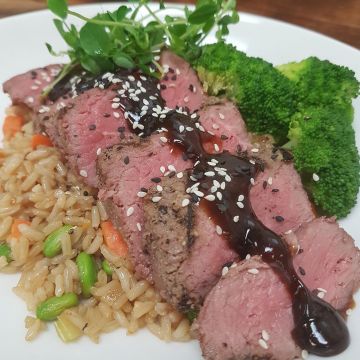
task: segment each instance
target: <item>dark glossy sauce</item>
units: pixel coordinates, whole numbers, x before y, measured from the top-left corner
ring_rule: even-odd
[[[293,301],[293,314],[295,322],[293,336],[300,347],[320,356],[336,355],[346,349],[349,343],[349,334],[345,321],[332,306],[311,293],[296,273],[287,244],[276,234],[264,226],[256,217],[249,201],[249,191],[260,165],[244,157],[235,156],[228,153],[210,154],[203,149],[203,141],[209,141],[209,135],[202,130],[196,115],[189,116],[183,109],[171,110],[165,108],[159,93],[159,87],[156,80],[149,78],[142,83],[147,91],[140,94],[138,101],[128,99],[128,91],[124,95],[121,105],[134,131],[142,136],[147,136],[156,131],[163,131],[169,142],[184,152],[185,156],[195,162],[191,175],[190,185],[194,203],[201,200],[208,210],[221,231],[243,260],[248,255],[259,255],[279,273],[286,284]],[[137,88],[140,74],[134,74],[134,80],[129,81],[129,75],[121,73],[117,76],[123,81],[128,81],[131,88]],[[86,79],[74,88],[77,93],[94,86],[94,79]],[[54,91],[53,98],[61,96],[68,91],[69,86],[65,83],[59,85]],[[149,111],[144,112],[144,100],[148,103]],[[159,113],[155,117],[153,107],[158,107]],[[112,82],[105,82],[107,88]],[[135,128],[134,121],[138,124]]]

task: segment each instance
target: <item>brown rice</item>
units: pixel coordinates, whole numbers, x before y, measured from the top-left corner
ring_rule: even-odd
[[[113,254],[104,244],[100,223],[108,218],[104,206],[96,197],[92,190],[83,185],[74,174],[65,167],[59,152],[53,147],[40,147],[34,151],[31,147],[32,121],[25,124],[20,132],[10,139],[5,141],[0,152],[0,236],[10,247],[13,260],[8,264],[5,257],[0,257],[0,272],[7,273],[20,272],[20,279],[13,291],[26,302],[29,311],[33,313],[39,303],[52,296],[59,296],[68,292],[74,292],[80,295],[81,291],[75,258],[81,250],[93,255],[98,263],[103,259],[108,260],[115,270],[111,278],[102,270],[98,271],[97,282],[91,291],[92,296],[88,299],[82,300],[78,306],[65,311],[62,315],[94,342],[98,342],[100,334],[112,331],[120,327],[127,329],[128,334],[135,333],[139,328],[147,327],[153,334],[166,341],[186,341],[190,339],[190,322],[163,300],[159,294],[147,281],[138,279],[128,258],[121,258]],[[54,258],[45,258],[42,253],[42,245],[46,236],[64,224],[70,224],[76,226],[74,233],[63,235],[61,239],[62,253]],[[39,332],[46,328],[43,322],[31,316],[25,318],[26,340],[33,340]],[[18,226],[20,234],[18,240],[10,235],[11,227],[15,219],[23,219],[29,221],[30,225],[22,224]],[[29,119],[29,114],[19,107],[10,107],[7,114],[22,112]]]

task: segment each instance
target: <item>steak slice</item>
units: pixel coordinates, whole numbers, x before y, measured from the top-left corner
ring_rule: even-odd
[[[144,200],[144,207],[145,225],[143,239],[145,248],[149,254],[155,284],[160,290],[163,297],[181,311],[185,312],[191,308],[200,306],[204,298],[221,275],[221,270],[225,264],[237,258],[236,253],[231,250],[225,240],[217,234],[215,226],[203,207],[190,204],[186,205],[191,199],[186,192],[188,178],[187,174],[180,179],[176,178],[163,178],[162,185],[161,200],[156,204],[151,199],[159,194],[154,186]]]
[[[61,70],[61,65],[47,65],[46,67],[34,69],[19,75],[15,76],[8,80],[3,85],[3,91],[10,96],[13,104],[15,105],[26,104],[31,110],[37,111],[43,102],[41,95],[43,90],[52,82]]]
[[[162,187],[163,173],[174,174],[173,169],[181,170],[190,166],[177,152],[171,152],[168,144],[163,143],[160,139],[162,135],[154,135],[149,138],[142,140],[136,137],[120,143],[105,150],[98,158],[97,167],[100,181],[99,198],[103,200],[112,220],[122,233],[129,246],[130,254],[138,274],[147,279],[151,273],[147,255],[144,251],[142,244],[143,212],[142,196],[146,194],[147,189],[155,182]]]
[[[297,241],[299,250],[294,260],[294,265],[300,275],[308,287],[316,290],[325,301],[329,302],[337,309],[341,311],[346,311],[351,304],[352,295],[360,287],[360,250],[354,245],[354,241],[348,233],[340,227],[334,218],[327,218],[321,217],[300,226],[298,230],[285,236],[290,243],[295,240]]]
[[[264,162],[264,171],[259,173],[256,178],[254,186],[251,188],[250,193],[251,204],[256,215],[264,225],[276,233],[281,234],[290,230],[294,230],[302,224],[315,219],[315,212],[306,192],[303,188],[300,176],[294,167],[293,163],[289,158],[289,154],[278,149],[274,149],[271,137],[253,137],[253,149],[259,149],[259,152],[254,153]]]
[[[291,307],[291,300],[285,286],[267,264],[255,257],[241,262],[224,276],[208,295],[198,317],[197,323],[201,345],[205,358],[210,360],[265,358],[283,360],[289,360],[299,356],[299,349],[290,335],[294,325]],[[352,301],[352,296],[359,287],[360,283],[360,250],[355,247],[353,239],[332,219],[319,218],[303,225],[293,233],[286,235],[286,239],[290,245],[302,249],[294,258],[295,269],[309,288],[340,311],[345,311]],[[270,337],[266,342],[260,341],[264,329]],[[260,271],[256,275],[251,269],[256,269]]]
[[[276,273],[257,256],[247,261],[243,261],[229,271],[214,287],[207,297],[196,321],[200,343],[204,358],[208,360],[235,360],[262,359],[292,360],[296,357],[300,358],[301,350],[292,339],[290,334],[293,327],[293,321],[290,295]]]
[[[151,179],[163,181],[164,173],[172,176],[174,167],[179,176],[182,171],[191,167],[191,163],[183,159],[180,152],[170,144],[161,142],[162,135],[154,135],[142,140],[120,141],[120,146],[115,145],[106,150],[98,159],[97,166],[100,177],[100,186],[99,197],[104,201],[113,221],[124,234],[124,238],[128,241],[131,255],[139,274],[144,277],[148,277],[150,273],[149,261],[143,247],[142,240],[142,233],[138,228],[142,229],[144,224],[142,199],[137,194],[141,192],[141,188],[149,188],[153,183]],[[224,133],[231,129],[240,128],[245,130],[241,116],[234,106],[229,101],[207,106],[200,114],[200,120],[206,129],[212,129],[213,117],[206,115],[216,113],[220,110],[227,116],[223,119],[217,119],[218,129]],[[235,138],[221,139],[222,148],[232,150],[235,146]],[[198,288],[197,280],[189,274],[189,283],[194,282],[189,289]],[[136,209],[130,219],[125,216],[129,207]],[[201,226],[199,230],[204,235],[200,238],[208,239],[206,231]],[[125,158],[129,158],[129,164],[124,163]],[[206,278],[206,271],[204,270],[202,276]],[[243,140],[248,135],[242,135]],[[163,173],[159,168],[164,168]],[[145,267],[140,266],[145,263]],[[205,291],[200,291],[202,295]],[[199,297],[195,295],[194,299]]]
[[[166,73],[161,82],[161,97],[165,100],[167,107],[172,108],[179,107],[188,108],[191,112],[200,109],[206,98],[199,80],[196,73],[185,60],[184,60],[170,51],[163,51],[161,55],[160,62]]]
[[[61,149],[71,168],[76,174],[80,175],[85,183],[94,187],[98,187],[98,181],[96,173],[96,159],[102,150],[120,142],[120,137],[124,139],[129,137],[131,133],[122,111],[115,111],[112,107],[112,101],[116,94],[111,87],[103,90],[95,88],[82,93],[72,100],[72,104],[59,113],[54,117],[49,119],[45,126],[46,131],[57,146]]]

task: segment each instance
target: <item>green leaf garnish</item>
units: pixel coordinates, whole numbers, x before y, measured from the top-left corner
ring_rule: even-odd
[[[196,59],[200,54],[200,46],[210,32],[215,28],[217,40],[223,39],[228,33],[228,26],[235,23],[239,20],[236,10],[236,0],[198,0],[194,9],[176,7],[176,15],[168,16],[160,16],[167,10],[162,0],[157,8],[149,6],[149,0],[130,0],[128,6],[122,4],[117,10],[97,14],[94,18],[89,18],[69,9],[65,0],[48,0],[48,7],[58,18],[54,19],[54,24],[62,37],[69,47],[66,53],[70,59],[70,63],[64,66],[58,78],[63,78],[71,71],[79,66],[94,74],[111,71],[119,67],[127,69],[139,68],[146,73],[159,77],[159,72],[154,72],[154,68],[161,72],[162,70],[156,59],[160,55],[162,48],[167,47],[180,56],[190,61]],[[66,22],[70,15],[84,21],[84,24],[79,30],[73,25]],[[51,45],[46,44],[49,52],[53,55],[64,54],[55,52]],[[54,84],[46,89],[47,94]]]
[[[67,17],[68,9],[68,8],[67,4],[65,0],[47,0],[47,5],[50,11],[51,11],[56,15],[61,18],[64,19]]]

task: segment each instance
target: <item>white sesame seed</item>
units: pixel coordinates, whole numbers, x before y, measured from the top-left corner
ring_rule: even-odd
[[[218,130],[219,129],[219,125],[215,124],[213,124],[212,127],[213,129]]]
[[[113,112],[113,116],[116,118],[119,118],[120,116],[121,115],[117,112]]]
[[[120,102],[120,98],[119,97],[115,97],[115,99],[114,97],[112,101],[115,102]]]
[[[180,75],[181,72],[180,71],[177,67],[175,70],[176,75]]]
[[[237,201],[237,206],[242,209],[243,207],[244,209],[244,204],[243,203],[239,201],[238,203]]]
[[[183,178],[183,172],[178,172],[180,173],[177,173],[176,177],[180,179]]]
[[[194,112],[190,117],[193,119],[195,119],[197,116],[196,112],[195,114]]]
[[[205,199],[209,201],[214,201],[215,200],[215,196],[211,194],[210,194],[206,196],[205,195]]]
[[[185,97],[184,98],[184,102],[187,103],[189,102],[189,97],[187,96]]]
[[[291,229],[285,232],[283,233],[287,235],[292,233],[292,230]]]
[[[168,165],[168,169],[169,171],[173,171],[176,172],[176,167],[175,169],[174,165]]]
[[[31,85],[31,90],[37,90],[39,87],[35,85],[33,85],[32,87]]]
[[[212,177],[215,176],[215,172],[211,171],[208,171],[203,174],[208,177]]]
[[[196,189],[196,190],[193,191],[194,194],[199,197],[204,197],[204,193]]]
[[[164,166],[161,166],[160,168],[160,172],[164,174],[166,170]]]
[[[313,173],[312,177],[315,182],[318,182],[320,179],[320,177],[315,173]]]
[[[238,196],[238,201],[240,202],[244,200],[244,194],[243,196],[242,194]]]
[[[230,176],[226,174],[225,176],[225,180],[228,182],[231,182],[231,177]]]
[[[214,146],[215,151],[218,152],[220,151],[220,149],[218,145],[218,144],[215,143]]]
[[[301,355],[302,359],[304,359],[304,360],[308,358],[308,351],[304,350],[302,350]]]
[[[147,99],[143,99],[143,103],[146,105],[149,105],[149,101]]]
[[[167,141],[167,138],[165,137],[160,137],[160,141],[164,143],[168,142]]]
[[[158,192],[162,192],[163,191],[163,187],[162,186],[158,184],[156,187],[156,188]]]
[[[319,291],[317,295],[320,299],[324,298],[325,294],[325,293],[321,291],[320,292]]]
[[[251,257],[250,253],[249,255],[248,253],[245,258],[247,260],[249,260]]]
[[[224,276],[229,272],[229,268],[225,266],[224,268],[223,266],[222,272],[222,276]]]
[[[115,109],[119,108],[120,104],[118,103],[112,103],[111,107],[114,109]]]
[[[255,275],[259,273],[259,270],[255,268],[251,268],[253,269],[248,269],[248,273]]]
[[[139,191],[137,194],[137,196],[141,198],[145,197],[147,193],[143,191]]]
[[[218,191],[216,194],[217,197],[221,202],[222,198],[222,193]]]
[[[267,341],[271,338],[270,337],[267,331],[266,330],[262,330],[262,338],[266,341]]]
[[[130,81],[135,81],[135,77],[131,75],[129,75],[128,78]]]
[[[136,224],[138,231],[141,231],[142,229],[141,224],[139,223]]]
[[[259,149],[258,148],[254,148],[250,150],[255,153],[259,152]]]
[[[250,163],[254,165],[257,163],[253,160],[249,160]]]
[[[130,207],[128,208],[126,213],[128,217],[132,215],[134,212],[134,208],[132,207]]]
[[[182,133],[185,129],[186,128],[182,125],[180,125],[179,128],[179,132]]]
[[[221,227],[218,225],[216,225],[216,232],[218,235],[222,235],[223,231]]]
[[[219,113],[219,115],[220,119],[224,120],[225,118],[225,116],[221,113]]]
[[[346,310],[346,314],[347,316],[351,315],[352,311],[353,310],[349,308],[349,309]]]
[[[97,155],[99,156],[101,153],[102,149],[100,148],[98,148],[96,152]]]
[[[160,196],[156,196],[152,198],[152,201],[155,203],[159,202],[161,199],[161,197]]]
[[[322,288],[317,288],[317,290],[322,292],[327,293],[327,290]]]
[[[88,177],[86,176],[88,175],[86,170],[80,170],[80,176],[84,177]]]
[[[212,186],[210,190],[211,193],[215,193],[217,191],[218,187],[214,186]]]
[[[254,185],[255,185],[255,181],[254,178],[251,178],[250,181],[251,184]]]
[[[26,98],[26,101],[29,103],[33,103],[34,102],[34,98],[30,96]]]
[[[186,127],[186,130],[190,132],[194,130],[193,129],[192,127]]]
[[[181,203],[182,207],[186,207],[187,206],[190,204],[190,200],[187,198],[186,198],[182,200],[182,205]]]
[[[258,342],[261,347],[265,349],[268,349],[269,347],[267,343],[264,339],[259,339]]]
[[[237,214],[236,216],[234,216],[233,220],[236,224],[239,220],[239,216]]]
[[[269,177],[267,181],[268,184],[271,185],[272,185],[273,181],[272,177]]]

